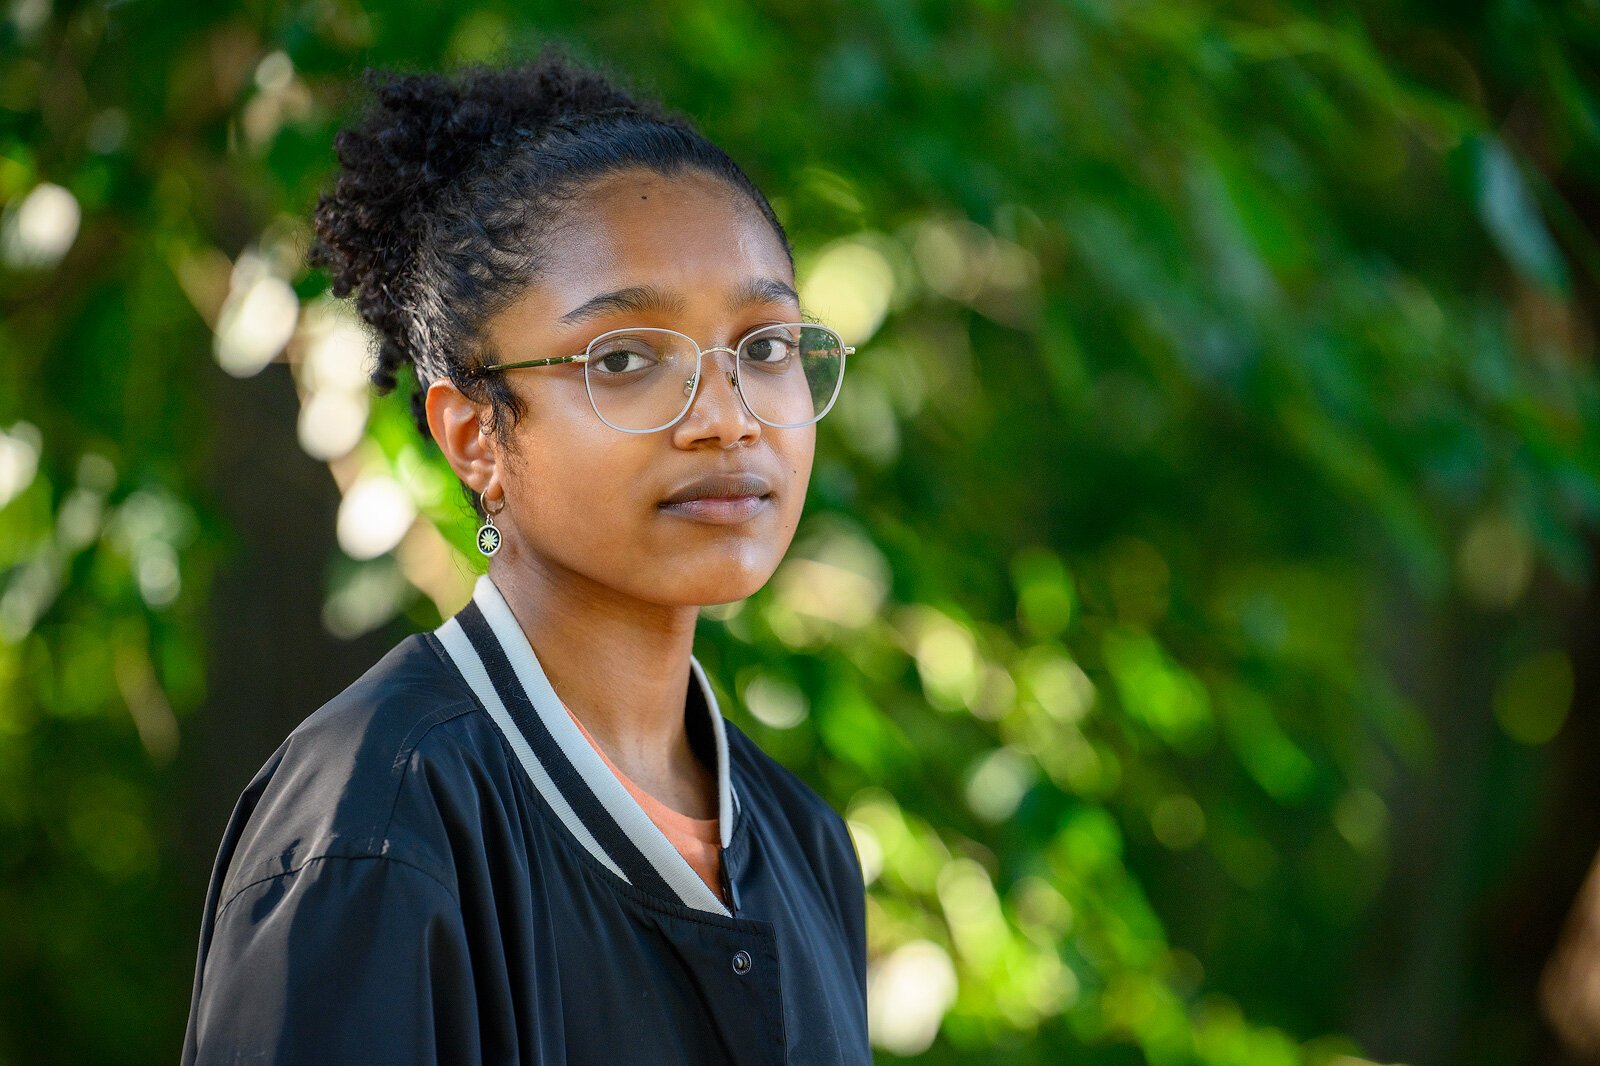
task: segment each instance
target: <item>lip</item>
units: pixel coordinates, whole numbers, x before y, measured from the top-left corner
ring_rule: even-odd
[[[715,471],[680,486],[658,505],[659,510],[679,517],[710,524],[730,525],[748,521],[769,506],[773,488],[767,479],[751,471]]]
[[[706,497],[675,502],[664,502],[658,506],[663,512],[706,523],[731,525],[747,521],[769,507],[770,500],[768,496],[745,495],[736,497]]]
[[[672,505],[706,499],[718,499],[731,500],[747,497],[765,497],[771,494],[772,486],[765,478],[751,471],[716,472],[700,477],[679,487],[662,501],[662,505]]]

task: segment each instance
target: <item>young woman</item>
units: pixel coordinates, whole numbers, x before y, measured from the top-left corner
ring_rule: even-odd
[[[801,316],[787,236],[764,196],[729,157],[681,119],[548,50],[534,63],[461,75],[380,75],[366,115],[335,141],[343,171],[318,207],[312,261],[330,267],[335,295],[354,297],[381,342],[374,380],[388,390],[408,362],[420,386],[413,403],[420,432],[436,442],[484,518],[477,547],[489,558],[466,607],[433,631],[410,636],[293,731],[244,791],[227,827],[207,893],[184,1063],[867,1063],[864,888],[859,862],[842,817],[726,719],[691,648],[699,606],[745,598],[767,582],[790,544],[806,497],[818,420],[837,398],[848,348],[839,336]]]

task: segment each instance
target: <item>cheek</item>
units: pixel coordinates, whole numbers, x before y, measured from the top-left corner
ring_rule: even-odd
[[[778,446],[778,453],[788,467],[792,481],[791,490],[798,495],[803,495],[812,469],[815,451],[816,428],[814,424],[799,431],[789,431],[794,434],[786,439]]]
[[[545,548],[558,548],[561,543],[602,539],[623,521],[644,481],[644,467],[636,443],[599,422],[587,405],[543,418],[519,438],[520,463],[514,476],[527,505],[523,513],[526,531]]]
[[[604,539],[608,533],[632,522],[629,514],[636,509],[634,495],[637,489],[616,465],[599,460],[591,453],[570,453],[566,461],[541,464],[533,497],[543,506],[544,518],[534,516],[535,528],[545,535],[562,540],[571,538]]]

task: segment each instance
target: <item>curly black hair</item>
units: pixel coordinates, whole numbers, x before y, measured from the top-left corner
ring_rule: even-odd
[[[423,400],[429,383],[446,376],[466,395],[490,406],[492,430],[503,445],[524,411],[502,375],[473,376],[468,371],[487,362],[484,323],[534,281],[541,266],[540,240],[577,192],[608,172],[639,165],[669,176],[691,166],[723,179],[754,202],[775,230],[792,266],[793,253],[783,227],[766,198],[731,158],[680,116],[621,85],[613,74],[572,60],[562,45],[548,43],[535,58],[504,65],[473,64],[448,75],[366,69],[361,80],[372,95],[358,119],[333,139],[340,167],[334,186],[317,203],[307,263],[329,268],[334,296],[355,295],[355,307],[377,336],[377,359],[370,378],[381,395],[394,390],[403,364],[411,364],[417,384],[410,406],[420,434],[431,441]]]

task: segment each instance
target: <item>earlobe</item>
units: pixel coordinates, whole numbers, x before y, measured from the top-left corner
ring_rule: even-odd
[[[425,400],[425,408],[430,432],[459,479],[481,491],[489,488],[498,464],[493,438],[483,427],[479,405],[466,396],[450,380],[441,378],[429,385]]]

